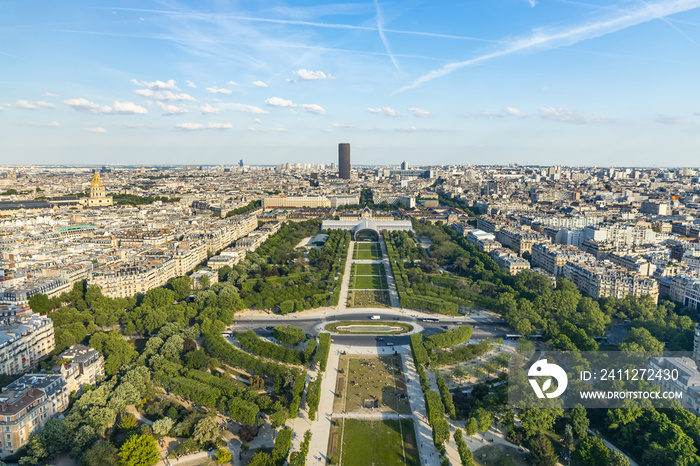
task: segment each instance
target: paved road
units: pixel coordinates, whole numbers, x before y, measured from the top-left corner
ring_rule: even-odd
[[[342,320],[367,320],[369,315],[380,315],[381,320],[391,322],[401,322],[420,325],[423,329],[421,333],[428,334],[440,333],[445,331],[444,327],[465,324],[475,326],[472,338],[476,339],[495,338],[503,338],[508,331],[506,324],[502,320],[494,319],[482,319],[476,320],[464,317],[458,318],[440,318],[440,323],[424,322],[413,316],[413,312],[369,309],[362,312],[347,312],[339,314],[333,313],[310,317],[271,316],[237,317],[234,323],[234,330],[241,330],[252,329],[260,335],[268,336],[272,333],[266,327],[289,324],[300,327],[307,333],[317,335],[327,322]],[[376,337],[369,335],[334,335],[333,339],[336,344],[364,346],[373,346],[378,345],[385,346],[388,341],[396,345],[409,345],[409,335],[385,336],[385,341],[377,342]]]

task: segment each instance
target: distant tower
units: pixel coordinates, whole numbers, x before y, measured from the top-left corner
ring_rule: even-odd
[[[239,167],[242,168],[244,167],[244,163],[242,159],[240,160],[239,161]]]
[[[350,178],[351,167],[350,150],[350,143],[339,143],[339,178],[349,180]]]
[[[406,170],[408,169],[408,165],[406,161],[403,161],[401,165],[401,170]]]

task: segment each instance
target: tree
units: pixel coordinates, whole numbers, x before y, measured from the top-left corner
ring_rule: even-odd
[[[185,367],[192,369],[200,369],[207,366],[209,359],[205,352],[200,349],[190,352],[185,355]]]
[[[205,274],[200,277],[199,282],[201,288],[204,289],[208,288],[210,285],[210,280],[209,276]]]
[[[226,449],[218,449],[215,455],[217,463],[221,464],[228,463],[231,461],[232,457],[231,453]]]
[[[129,431],[138,428],[138,422],[133,414],[129,413],[122,413],[120,416],[120,420],[118,426],[120,430],[125,431]]]
[[[256,453],[248,464],[248,466],[274,466],[274,463],[270,455],[262,451]]]
[[[122,446],[119,452],[120,463],[124,466],[149,466],[154,464],[159,461],[160,457],[156,440],[152,437],[148,435],[132,435]]]
[[[600,438],[592,436],[588,436],[580,441],[574,454],[576,460],[583,464],[588,466],[607,465],[609,457],[609,449],[605,446]]]
[[[92,447],[85,452],[81,458],[81,466],[119,466],[119,457],[116,448],[109,442],[99,438]]]
[[[476,434],[478,430],[478,424],[477,420],[473,417],[471,417],[467,422],[465,425],[465,432],[467,436],[472,436]]]
[[[586,409],[580,404],[576,404],[570,413],[571,417],[571,424],[574,432],[579,439],[582,439],[587,436],[587,432],[589,424],[589,421],[587,416]]]
[[[305,340],[306,336],[304,330],[298,327],[293,326],[289,325],[281,325],[275,327],[273,331],[273,335],[275,339],[282,343],[292,346],[294,346]]]
[[[660,352],[664,350],[664,344],[657,339],[645,328],[638,327],[636,328],[632,328],[628,333],[620,346],[620,351],[649,351]]]
[[[571,425],[572,424],[566,424],[565,430],[564,433],[564,443],[568,450],[571,452],[573,448],[574,444],[574,436],[573,429]]]
[[[535,464],[539,466],[556,466],[558,461],[557,455],[555,453],[550,440],[545,435],[540,434],[536,436],[531,445],[531,451]],[[604,462],[599,464],[605,464]]]
[[[169,281],[169,285],[175,294],[176,300],[181,301],[191,294],[192,290],[192,282],[189,276],[183,276],[182,277],[174,278]]]
[[[483,434],[490,429],[491,425],[493,421],[493,417],[492,413],[482,408],[477,408],[474,412],[474,416],[478,424],[478,430]]]
[[[630,466],[630,462],[629,458],[624,455],[617,450],[609,450],[609,461],[608,466]]]
[[[209,443],[215,443],[220,437],[220,433],[219,428],[214,418],[209,417],[205,417],[197,423],[194,430],[193,437],[194,440],[201,445],[205,445]]]
[[[53,303],[44,293],[39,293],[29,298],[28,303],[31,309],[36,313],[45,314],[53,308]]]
[[[47,421],[44,426],[41,435],[46,446],[47,456],[50,459],[57,457],[61,452],[67,449],[71,439],[64,420],[56,418],[52,418]]]
[[[167,418],[162,418],[155,421],[153,425],[153,431],[155,435],[161,436],[165,436],[171,431],[174,426],[175,422],[172,418],[166,417]]]

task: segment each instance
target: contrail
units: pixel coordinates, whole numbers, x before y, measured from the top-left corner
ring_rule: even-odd
[[[380,7],[378,0],[373,0],[376,8],[377,30],[387,53],[398,72],[402,72],[398,63],[395,57],[392,53],[389,43],[384,33],[383,26],[383,19]]]
[[[429,81],[449,74],[456,70],[492,59],[535,48],[542,48],[549,49],[556,47],[569,46],[585,40],[603,36],[657,19],[662,19],[669,15],[695,9],[700,7],[700,0],[676,0],[662,4],[647,4],[644,8],[613,18],[581,26],[577,26],[559,33],[548,34],[536,33],[525,39],[514,41],[503,49],[465,61],[449,63],[441,68],[433,70],[417,79],[412,83],[398,89],[391,94],[392,96],[417,87]]]
[[[186,13],[177,11],[118,7],[95,7],[101,9],[152,13],[192,17],[204,20],[208,20],[213,17],[245,21],[304,26],[309,26],[321,28],[378,31],[376,27],[354,25],[335,23],[323,23],[298,20],[275,19],[232,15],[215,15],[200,13]],[[399,34],[414,35],[448,39],[463,40],[496,43],[503,43],[504,41],[446,34],[427,32],[386,29],[382,31]]]

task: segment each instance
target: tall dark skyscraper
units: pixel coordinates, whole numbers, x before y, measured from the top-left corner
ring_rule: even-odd
[[[350,143],[339,143],[339,178],[349,180],[351,171],[350,147]]]
[[[401,164],[401,170],[406,170],[408,169],[408,165],[406,161],[403,161]]]

